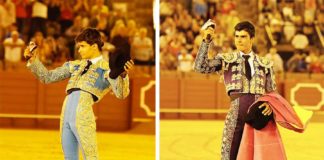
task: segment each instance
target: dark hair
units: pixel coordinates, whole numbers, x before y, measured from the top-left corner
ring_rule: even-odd
[[[99,50],[101,51],[104,44],[103,42],[100,34],[99,31],[93,28],[86,28],[88,29],[84,29],[75,39],[76,42],[80,42],[83,41],[87,42],[90,45],[97,44]]]
[[[235,28],[235,31],[239,31],[243,30],[249,33],[249,34],[252,39],[255,35],[255,29],[254,25],[250,22],[246,21],[243,21],[239,23],[235,26],[234,30]]]

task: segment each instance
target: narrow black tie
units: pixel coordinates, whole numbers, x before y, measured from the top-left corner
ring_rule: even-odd
[[[89,68],[92,64],[93,63],[89,60],[87,60],[87,64],[82,73],[80,74],[82,75],[86,73],[89,69]]]
[[[250,57],[250,55],[243,55],[243,57],[245,60],[245,70],[246,78],[249,80],[251,80],[251,76],[252,78],[251,73],[251,67],[248,60]]]

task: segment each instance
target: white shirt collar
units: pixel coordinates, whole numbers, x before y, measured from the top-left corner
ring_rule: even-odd
[[[246,54],[241,51],[239,51],[241,57],[243,57],[243,55],[249,55],[251,57],[248,59],[254,59],[254,55],[252,50],[251,49],[250,53]]]
[[[93,63],[92,64],[98,63],[97,62],[102,59],[104,58],[101,56],[99,56],[97,57],[89,60]]]

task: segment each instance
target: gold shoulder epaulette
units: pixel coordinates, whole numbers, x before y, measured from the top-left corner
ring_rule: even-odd
[[[238,57],[238,54],[235,52],[231,52],[233,53],[220,53],[220,55],[225,62],[228,63],[232,63],[236,61]]]
[[[109,70],[109,63],[105,60],[103,59],[98,62],[99,67],[103,69],[104,70]]]
[[[266,68],[271,68],[273,66],[273,62],[269,59],[264,57],[261,57],[257,56],[257,59],[260,65]]]

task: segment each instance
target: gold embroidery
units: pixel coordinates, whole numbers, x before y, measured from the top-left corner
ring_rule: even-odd
[[[75,70],[75,66],[76,66],[80,65],[81,61],[79,60],[74,60],[76,61],[71,61],[69,62],[70,64],[69,63],[70,73],[73,73]]]
[[[257,93],[259,93],[260,89],[260,87],[258,86],[256,86],[255,91]]]
[[[243,93],[249,93],[249,82],[245,76],[243,78],[242,76],[243,86]]]
[[[271,86],[273,91],[276,90],[276,83],[275,78],[276,80],[275,75],[272,67],[270,70],[271,82],[272,80]]]
[[[224,53],[220,54],[220,55],[225,62],[228,63],[232,63],[234,62],[238,59],[239,55],[238,57],[238,52],[233,52],[235,53]]]
[[[234,72],[238,69],[237,68],[236,66],[232,66],[232,72]]]
[[[257,77],[256,76],[252,77],[252,78],[250,82],[250,93],[255,93],[255,88],[257,80]]]
[[[264,84],[264,81],[263,76],[260,80],[260,85]]]
[[[104,61],[106,60],[101,60],[94,64],[90,66],[90,68],[88,72],[81,76],[80,75],[81,73],[84,69],[87,64],[85,60],[81,60],[83,61],[77,61],[72,64],[79,65],[79,69],[73,72],[72,76],[69,81],[68,86],[67,84],[66,91],[67,91],[73,88],[78,88],[82,90],[86,91],[96,96],[99,99],[95,102],[97,102],[104,97],[103,96],[111,90],[111,86],[109,85],[107,80],[103,77],[98,77],[101,75],[95,71],[99,68],[100,68],[104,70],[104,74],[102,75],[107,75],[107,74],[109,67],[108,62]],[[97,88],[95,85],[96,81],[100,78],[104,81],[106,81],[108,86],[106,88],[102,89]]]
[[[97,159],[98,153],[97,143],[96,136],[96,126],[95,117],[92,108],[93,103],[94,103],[91,95],[85,92],[81,91],[80,94],[80,100],[77,107],[76,116],[76,128],[80,139],[81,145],[81,147],[85,155],[85,159]]]
[[[273,66],[273,62],[267,58],[263,57],[256,56],[256,58],[259,64],[263,67],[267,68],[271,68]]]
[[[234,80],[240,80],[242,76],[241,74],[236,74],[236,76]]]
[[[112,89],[114,93],[117,98],[122,99],[126,98],[128,96],[130,91],[129,90],[129,79],[128,75],[124,78],[123,78],[119,76],[115,79],[112,79],[108,77],[108,81],[109,81],[112,87]]]
[[[69,78],[71,75],[69,71],[68,62],[64,63],[62,66],[57,68],[53,70],[47,70],[47,68],[42,64],[38,58],[36,58],[32,63],[28,64],[27,65],[27,66],[36,77],[42,82],[46,84],[49,83],[51,83],[63,80]]]
[[[238,72],[239,71],[242,71],[242,65],[240,63],[237,67]]]
[[[234,80],[236,80],[236,78],[237,74],[233,74],[231,78],[232,78],[232,82]]]
[[[238,56],[237,63],[241,64],[243,62],[243,58],[240,56]]]
[[[229,63],[225,63],[224,65],[224,69],[222,70],[227,71],[229,67]]]
[[[253,84],[260,84],[260,80],[259,77],[256,77],[255,79],[256,83]]]
[[[242,58],[238,57],[236,61],[236,63],[241,62],[237,65],[232,67],[231,69],[232,73],[231,77],[231,81],[235,81],[239,80],[239,82],[233,83],[225,83],[227,91],[231,90],[236,89],[243,93],[264,94],[266,85],[265,82],[266,75],[270,70],[270,74],[271,72],[270,68],[264,68],[264,65],[271,65],[270,61],[265,61],[268,59],[260,59],[257,55],[254,61],[254,66],[255,72],[250,81],[246,78],[243,71],[244,67],[243,66],[243,62]],[[272,82],[270,87],[275,87],[275,83],[274,85]],[[275,78],[273,77],[275,76],[271,75],[271,79]],[[240,72],[235,72],[235,74],[233,73],[234,71],[238,71]],[[227,62],[227,68],[228,66],[229,62],[228,64]],[[260,60],[261,61],[263,62],[261,64]]]
[[[241,83],[236,83],[235,88],[237,89],[241,89],[242,86]]]

